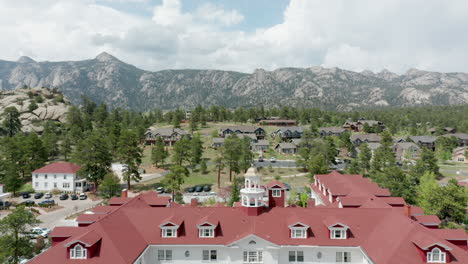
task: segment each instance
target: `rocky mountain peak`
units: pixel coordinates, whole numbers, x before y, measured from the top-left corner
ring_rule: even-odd
[[[110,54],[106,52],[101,52],[100,54],[95,57],[95,60],[102,62],[119,62],[119,60],[117,58]]]
[[[31,58],[27,56],[22,56],[16,61],[19,63],[34,63],[37,61],[35,61]]]

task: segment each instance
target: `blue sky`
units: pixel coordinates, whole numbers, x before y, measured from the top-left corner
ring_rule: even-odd
[[[284,12],[289,2],[288,0],[218,0],[214,1],[194,0],[182,0],[182,10],[186,12],[191,12],[204,3],[209,2],[227,9],[233,9],[237,10],[244,15],[245,19],[240,23],[230,29],[252,31],[259,28],[269,27],[276,24],[281,23]],[[152,17],[152,8],[157,5],[161,5],[162,0],[154,0],[130,2],[124,1],[114,1],[98,0],[97,2],[107,5],[119,10],[141,16]]]
[[[0,0],[0,31],[4,40],[0,42],[0,60],[15,60],[21,56],[28,56],[38,61],[89,60],[105,50],[123,61],[147,70],[180,69],[214,69],[250,72],[260,68],[274,70],[283,67],[338,67],[355,71],[370,70],[376,72],[386,69],[398,73],[403,73],[411,68],[433,71],[454,72],[468,72],[468,34],[464,34],[468,26],[468,1],[464,0],[234,0],[45,0],[39,1],[23,0]]]

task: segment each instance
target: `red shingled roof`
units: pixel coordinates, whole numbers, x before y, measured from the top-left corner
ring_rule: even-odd
[[[278,187],[283,189],[287,189],[286,185],[283,182],[276,180],[273,181],[268,183],[266,186],[269,190],[269,188]]]
[[[447,241],[436,233],[405,216],[400,208],[329,208],[273,207],[257,216],[248,216],[242,207],[152,207],[146,204],[143,197],[154,193],[145,193],[138,196],[96,222],[90,226],[75,228],[81,233],[56,244],[30,261],[31,264],[42,263],[54,264],[63,263],[78,263],[67,258],[64,246],[92,230],[101,240],[99,255],[86,260],[86,263],[133,263],[148,245],[227,245],[252,235],[278,245],[297,245],[361,247],[374,263],[385,264],[399,264],[403,263],[420,264],[424,263],[418,247],[425,248],[433,244],[439,244],[450,249],[450,254],[454,256],[451,263],[468,263],[468,257],[465,251]],[[211,222],[219,223],[222,235],[210,239],[200,238],[197,225],[208,217]],[[179,223],[183,222],[181,235],[176,238],[162,238],[159,226],[169,220]],[[295,221],[308,225],[313,235],[303,239],[291,239],[288,226]],[[349,226],[352,234],[348,239],[330,239],[329,232],[326,226],[340,223]]]
[[[57,163],[52,163],[33,171],[32,173],[77,173],[81,168],[80,166],[72,163],[66,162],[55,162]]]
[[[131,200],[133,198],[125,197],[113,197],[108,201],[109,205],[122,205]]]
[[[424,225],[438,225],[441,223],[442,223],[438,216],[434,215],[417,215],[412,217],[420,223]]]

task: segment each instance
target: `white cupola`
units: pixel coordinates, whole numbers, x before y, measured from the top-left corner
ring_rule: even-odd
[[[245,186],[241,189],[240,194],[241,192],[241,198],[242,206],[249,207],[259,207],[263,206],[262,198],[265,191],[264,189],[260,187],[261,174],[259,174],[255,167],[249,168],[244,176],[245,178]]]

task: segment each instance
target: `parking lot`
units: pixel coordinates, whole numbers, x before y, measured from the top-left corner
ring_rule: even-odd
[[[32,207],[37,209],[42,213],[37,218],[43,222],[39,226],[52,229],[56,226],[68,225],[75,224],[71,221],[68,221],[64,219],[70,215],[93,207],[98,204],[102,202],[102,200],[94,201],[88,198],[85,200],[72,200],[69,198],[66,200],[60,200],[59,197],[61,195],[53,195],[52,198],[59,207],[60,208],[49,212],[47,212],[36,205],[40,202],[45,200],[47,200],[43,197],[39,199],[34,199],[34,195],[32,193],[30,198],[25,199],[21,197],[13,198],[11,200],[19,203],[23,202],[27,200],[31,200],[35,202],[36,206]]]

